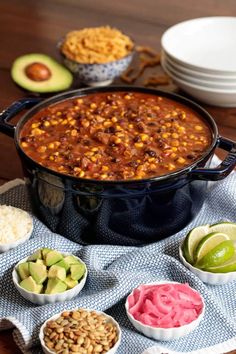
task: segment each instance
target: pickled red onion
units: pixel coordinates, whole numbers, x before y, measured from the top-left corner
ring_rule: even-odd
[[[146,325],[163,328],[170,328],[183,326],[197,319],[203,309],[203,303],[200,294],[192,289],[188,284],[174,283],[165,283],[167,284],[145,285],[141,285],[132,292],[128,297],[128,311],[135,319]]]

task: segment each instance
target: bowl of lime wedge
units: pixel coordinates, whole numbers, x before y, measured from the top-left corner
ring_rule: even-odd
[[[179,256],[184,265],[200,278],[203,282],[214,285],[219,285],[227,283],[236,279],[236,223],[227,221],[209,225],[201,225],[191,230],[184,239],[179,248]]]

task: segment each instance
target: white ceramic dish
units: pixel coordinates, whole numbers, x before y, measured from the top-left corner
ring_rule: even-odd
[[[107,317],[107,320],[116,326],[118,334],[118,340],[115,344],[106,354],[115,354],[120,344],[121,340],[121,330],[119,324],[115,321],[113,317],[110,316],[103,312],[95,310],[87,309],[83,309],[89,311],[94,311],[99,314],[101,314]],[[44,329],[46,326],[47,322],[54,320],[55,320],[63,313],[61,312],[51,317],[43,323],[43,324],[40,329],[39,336],[40,342],[44,353],[47,354],[55,354],[55,351],[50,350],[46,345],[44,341]],[[78,309],[76,309],[71,309],[67,311],[74,311]],[[66,311],[68,310],[64,310],[63,312]]]
[[[176,76],[171,73],[167,68],[163,62],[162,64],[163,68],[166,73],[170,76],[177,85],[178,86],[187,93],[201,101],[211,105],[219,106],[224,107],[236,107],[236,90],[220,90],[204,87],[199,85],[193,84],[184,80],[180,79]]]
[[[220,273],[213,273],[205,271],[204,271],[193,266],[189,263],[186,260],[183,255],[182,249],[182,245],[180,245],[179,250],[179,256],[183,264],[205,283],[213,285],[222,285],[230,282],[234,280],[236,280],[236,272]]]
[[[234,82],[236,81],[236,73],[235,75],[231,74],[232,75],[213,74],[202,72],[201,69],[194,69],[196,70],[191,69],[183,64],[181,64],[168,55],[163,49],[161,52],[162,59],[164,57],[165,60],[179,72],[185,75],[186,75],[203,80],[208,80],[214,82],[214,81],[227,83]]]
[[[181,337],[186,335],[192,331],[198,326],[204,315],[205,309],[205,303],[203,298],[200,293],[195,290],[196,289],[190,288],[201,296],[203,307],[201,314],[199,315],[197,319],[186,325],[180,327],[170,328],[159,328],[146,325],[137,320],[129,313],[128,296],[126,300],[125,307],[127,315],[129,319],[135,328],[146,336],[153,339],[158,340],[165,341],[177,339]],[[147,284],[143,284],[146,285],[163,284],[172,283],[176,284],[178,282],[165,281],[158,282]],[[129,294],[131,295],[135,289]]]
[[[198,85],[209,88],[227,90],[236,90],[236,80],[233,82],[228,83],[215,81],[205,80],[198,79],[193,77],[192,76],[183,74],[175,68],[169,63],[167,59],[162,58],[161,60],[162,66],[165,66],[172,74],[178,78],[189,82],[190,83]]]
[[[161,42],[163,48],[167,53],[181,64],[182,63],[192,69],[200,69],[204,72],[209,73],[233,74],[236,75],[236,48],[235,44],[236,22],[236,17],[222,17],[211,17],[199,18],[182,22],[173,26],[166,31],[162,37]]]
[[[33,220],[31,216],[27,213],[29,216],[31,220],[31,225],[30,230],[26,233],[24,237],[20,238],[14,242],[8,243],[0,243],[0,253],[6,252],[14,248],[23,243],[29,239],[33,231]]]
[[[53,294],[37,294],[26,290],[19,285],[19,283],[20,279],[16,269],[19,264],[27,261],[28,257],[27,257],[23,259],[15,265],[15,266],[12,273],[12,278],[15,286],[19,293],[27,300],[35,304],[44,305],[44,304],[67,301],[71,299],[78,295],[83,288],[85,284],[88,272],[87,269],[86,265],[80,258],[75,256],[80,262],[84,264],[85,268],[85,273],[84,275],[78,284],[73,288],[65,291],[61,293]],[[66,253],[61,252],[64,256],[72,254],[70,253]]]

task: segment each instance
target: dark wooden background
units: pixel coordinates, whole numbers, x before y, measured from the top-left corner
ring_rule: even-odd
[[[117,1],[105,0],[43,0],[37,1],[31,0],[0,0],[0,111],[14,101],[28,95],[13,84],[10,75],[11,64],[16,57],[28,53],[44,53],[59,59],[56,47],[57,41],[68,31],[79,28],[106,25],[115,26],[133,38],[137,44],[150,46],[160,52],[160,39],[162,34],[168,27],[181,21],[193,18],[207,16],[236,16],[236,0],[121,0]],[[13,139],[0,134],[0,184],[17,177],[22,177],[22,172],[15,148]],[[202,104],[215,118],[221,135],[236,140],[236,108],[220,108],[207,106]],[[15,346],[10,331],[0,332],[0,354],[20,354],[19,349]],[[146,71],[145,75],[155,72],[163,73],[159,67]],[[175,85],[171,84],[163,88],[173,91],[177,91]],[[143,78],[137,80],[137,84],[142,85]],[[219,150],[218,155],[223,158],[223,153]]]

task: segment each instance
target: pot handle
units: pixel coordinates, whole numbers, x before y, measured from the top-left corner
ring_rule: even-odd
[[[15,126],[10,124],[8,124],[8,121],[24,109],[29,108],[30,108],[38,103],[43,99],[40,98],[25,98],[11,104],[11,105],[0,113],[0,132],[2,132],[11,137],[14,137],[15,130]]]
[[[189,174],[193,179],[202,180],[206,180],[215,181],[223,179],[230,174],[235,167],[236,165],[236,142],[234,142],[230,140],[223,137],[219,137],[218,143],[218,147],[224,150],[229,152],[224,160],[215,168],[203,168],[193,169]]]

